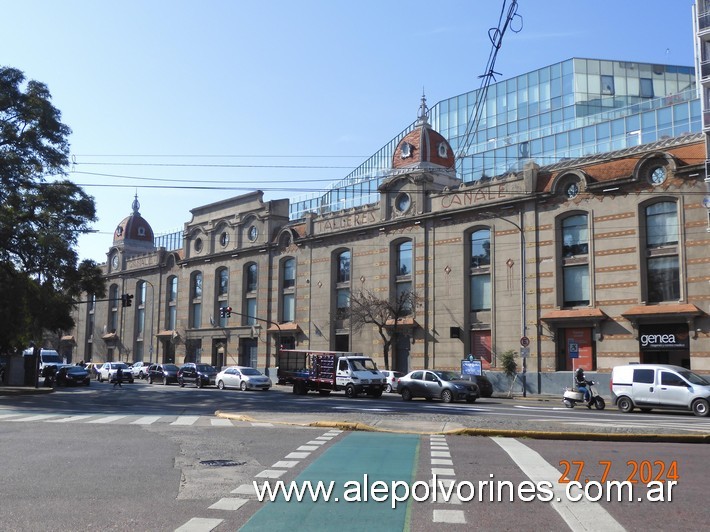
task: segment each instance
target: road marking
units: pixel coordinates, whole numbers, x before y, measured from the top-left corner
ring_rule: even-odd
[[[466,523],[465,516],[464,512],[460,510],[433,510],[433,522],[437,523],[445,523],[464,524]]]
[[[175,532],[208,532],[213,530],[223,522],[223,519],[197,518],[192,518],[185,524],[175,530]]]
[[[93,416],[90,414],[84,414],[82,415],[76,415],[64,418],[58,419],[48,419],[47,422],[52,423],[63,423],[81,421]]]
[[[199,418],[199,416],[178,416],[176,420],[169,425],[184,426],[189,426],[194,424]]]
[[[298,451],[314,451],[318,449],[319,447],[316,445],[301,445],[295,450]]]
[[[288,454],[285,458],[290,459],[303,459],[308,457],[311,453],[309,452],[293,452]]]
[[[256,498],[257,496],[253,484],[243,484],[230,492],[234,494],[252,496],[250,497]]]
[[[209,509],[225,510],[230,511],[236,511],[249,501],[248,499],[234,498],[223,498],[218,501],[209,507]]]
[[[154,423],[159,420],[161,416],[144,416],[132,422],[131,424],[142,425],[149,425]]]
[[[233,424],[230,419],[217,418],[215,419],[211,419],[210,421],[212,426],[233,426]]]
[[[283,460],[277,462],[270,467],[274,468],[278,468],[276,469],[285,468],[291,468],[297,465],[301,461],[283,461]]]
[[[275,478],[279,478],[284,474],[287,472],[284,470],[264,470],[254,476],[257,478],[268,478],[270,479]]]
[[[87,421],[87,423],[96,424],[105,424],[113,422],[126,417],[125,415],[114,415],[112,416],[108,416],[100,418],[95,420]]]
[[[27,417],[16,419],[12,419],[8,421],[19,422],[25,422],[38,421],[45,420],[52,417],[56,417],[56,414],[38,414],[40,415],[35,415]]]
[[[534,483],[549,482],[553,487],[554,497],[550,504],[560,514],[572,531],[606,530],[604,531],[621,531],[625,530],[600,504],[591,502],[585,499],[575,502],[567,500],[565,486],[559,483],[560,473],[556,468],[551,465],[538,453],[517,440],[503,437],[492,437],[493,441],[499,445]]]

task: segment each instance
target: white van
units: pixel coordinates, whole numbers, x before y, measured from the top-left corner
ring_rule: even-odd
[[[48,349],[40,349],[39,372],[41,376],[43,369],[47,366],[56,366],[57,369],[66,363],[56,350]],[[33,356],[33,350],[31,347],[23,351],[23,356]]]
[[[636,406],[643,411],[649,411],[656,408],[691,410],[698,416],[708,416],[710,412],[710,383],[707,379],[696,374],[689,370],[679,366],[656,364],[631,364],[624,366],[613,367],[610,384],[613,403],[623,412],[631,412]]]

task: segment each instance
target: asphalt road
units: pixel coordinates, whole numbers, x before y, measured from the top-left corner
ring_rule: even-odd
[[[334,522],[339,530],[430,530],[438,526],[504,530],[547,529],[594,530],[703,529],[706,522],[704,483],[707,476],[706,445],[544,441],[481,437],[339,432],[332,429],[283,426],[250,426],[247,422],[234,427],[67,423],[43,421],[3,421],[0,451],[4,482],[0,483],[3,530],[155,530],[208,531],[245,530],[331,529]],[[534,499],[528,502],[518,489],[525,482],[546,480],[556,486],[566,472],[571,481],[582,468],[580,479],[600,481],[607,470],[607,480],[648,480],[657,476],[665,482],[675,461],[671,502],[647,502],[645,486],[637,488],[630,502],[566,503],[563,496],[557,505]],[[261,487],[264,482],[335,482],[335,493],[342,497],[348,481],[371,487],[378,480],[390,487],[395,480],[416,487],[420,502],[374,502],[372,493],[346,500],[314,503],[307,499],[301,502],[258,502],[252,484],[255,479]],[[443,484],[436,503],[426,489],[435,473]],[[449,503],[443,499],[448,482],[459,482]],[[475,490],[483,483],[483,498],[478,500]],[[502,495],[497,495],[495,485],[503,485]],[[522,447],[506,450],[511,443]]]

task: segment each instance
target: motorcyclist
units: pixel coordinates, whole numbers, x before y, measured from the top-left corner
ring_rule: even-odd
[[[588,387],[591,383],[591,381],[587,381],[584,374],[584,371],[581,367],[576,370],[575,375],[575,383],[578,388],[578,391],[584,394],[584,401],[589,403],[590,399],[590,392]]]

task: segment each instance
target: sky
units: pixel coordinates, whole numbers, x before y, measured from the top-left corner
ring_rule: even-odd
[[[503,6],[511,7],[511,0],[357,0],[198,0],[1,0],[0,65],[20,69],[26,77],[46,84],[63,123],[72,129],[69,177],[95,199],[98,217],[93,233],[79,237],[79,258],[105,262],[116,225],[130,214],[136,193],[142,214],[157,235],[181,230],[191,218],[190,209],[256,190],[264,190],[264,200],[287,198],[294,200],[308,193],[327,190],[329,184],[343,178],[416,119],[422,92],[430,107],[444,99],[479,88],[491,50],[488,30],[498,26]],[[565,0],[518,0],[516,20],[505,34],[495,67],[498,81],[574,57],[693,66],[692,0],[598,0],[590,3]]]

